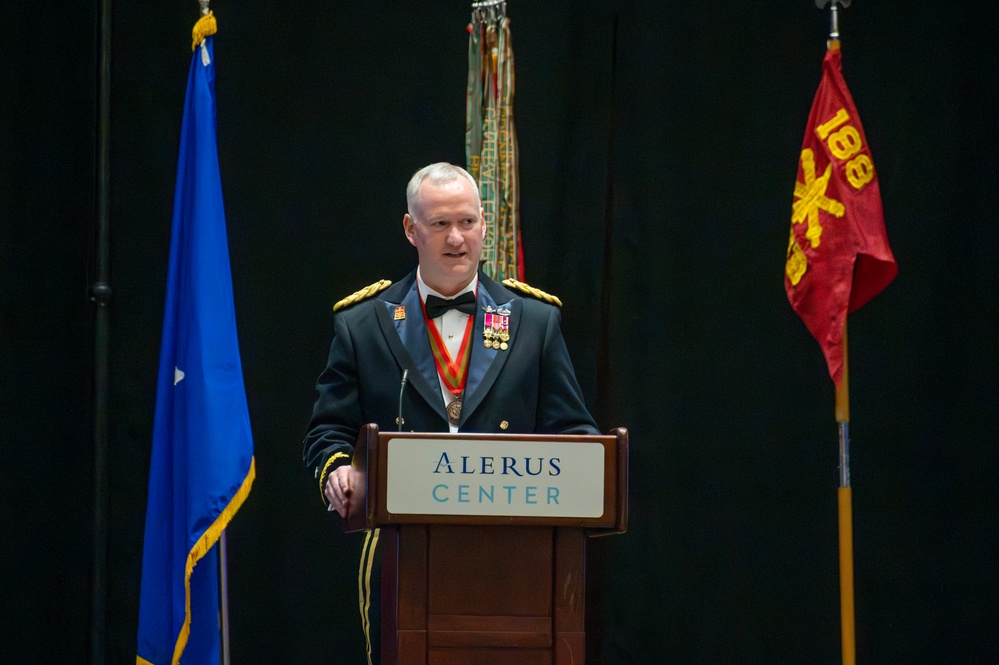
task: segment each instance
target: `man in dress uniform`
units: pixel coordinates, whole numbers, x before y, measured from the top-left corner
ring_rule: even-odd
[[[472,176],[459,166],[439,162],[416,171],[407,188],[408,213],[403,216],[404,235],[418,251],[418,267],[396,285],[384,279],[347,297],[334,306],[334,333],[327,364],[316,384],[317,397],[304,448],[304,462],[315,474],[326,508],[345,517],[353,494],[350,465],[360,427],[375,422],[381,431],[570,434],[599,434],[586,407],[561,333],[559,299],[515,280],[493,281],[478,269],[486,229],[478,189]],[[376,529],[365,536],[358,582],[369,664],[379,663],[379,582]]]

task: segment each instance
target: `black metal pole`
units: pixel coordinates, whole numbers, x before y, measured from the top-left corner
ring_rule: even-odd
[[[96,180],[95,258],[94,280],[90,287],[90,299],[95,305],[94,316],[93,433],[94,455],[93,469],[94,489],[93,540],[91,582],[90,665],[103,665],[105,661],[107,580],[108,488],[107,452],[108,448],[108,414],[109,304],[111,293],[109,282],[110,94],[111,22],[111,0],[99,0],[98,45]]]

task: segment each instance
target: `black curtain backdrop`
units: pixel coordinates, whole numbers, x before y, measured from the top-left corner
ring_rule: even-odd
[[[804,126],[819,79],[829,17],[809,0],[773,2],[511,2],[527,281],[562,298],[564,330],[587,400],[603,429],[626,425],[631,431],[631,520],[627,535],[592,541],[588,572],[589,663],[838,663],[840,658],[836,496],[837,442],[831,384],[818,346],[786,302],[782,278],[794,179]],[[330,338],[332,303],[379,278],[399,279],[416,260],[401,231],[405,183],[414,169],[435,160],[462,162],[469,1],[413,3],[215,1],[218,135],[242,356],[256,447],[258,481],[229,531],[232,650],[235,663],[362,663],[356,604],[356,540],[322,510],[314,480],[300,465],[301,442]],[[997,132],[995,9],[984,4],[856,1],[841,14],[845,76],[856,101],[880,177],[887,227],[901,274],[881,296],[849,318],[858,657],[864,663],[999,663],[999,563],[997,452]],[[24,2],[0,4],[3,52],[0,147],[0,344],[3,361],[0,401],[3,649],[6,662],[87,662],[90,646],[93,497],[93,307],[87,296],[94,269],[98,3],[46,8]],[[107,663],[134,663],[143,521],[178,141],[196,1],[113,4],[111,179],[111,357]]]

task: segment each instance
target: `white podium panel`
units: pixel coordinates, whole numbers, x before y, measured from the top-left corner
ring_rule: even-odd
[[[455,440],[428,438],[393,438],[388,441],[385,452],[387,465],[386,509],[393,514],[583,518],[600,518],[604,513],[605,450],[602,444],[543,440]]]

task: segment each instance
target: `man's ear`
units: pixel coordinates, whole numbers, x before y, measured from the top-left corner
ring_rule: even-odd
[[[403,222],[404,232],[409,242],[415,246],[415,241],[413,235],[413,227],[415,223],[413,219],[410,214],[406,213],[403,218]]]

